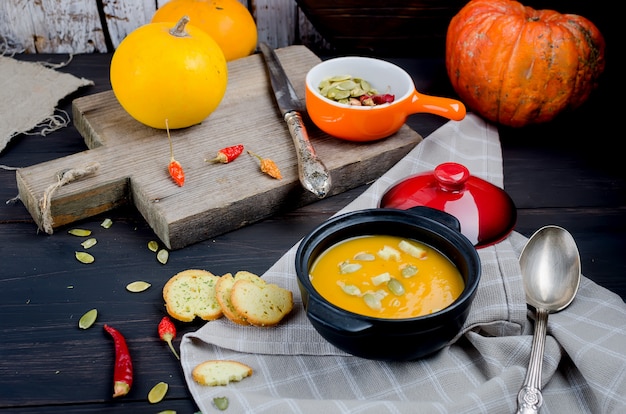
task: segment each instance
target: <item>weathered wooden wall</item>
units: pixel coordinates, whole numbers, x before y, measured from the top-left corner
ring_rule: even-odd
[[[134,29],[149,22],[155,10],[170,0],[0,0],[0,53],[79,53],[112,52],[124,37]],[[300,10],[295,0],[238,0],[250,10],[257,23],[259,41],[264,41],[275,48],[298,43],[303,44],[317,43],[317,47],[323,47],[324,42],[315,29]]]

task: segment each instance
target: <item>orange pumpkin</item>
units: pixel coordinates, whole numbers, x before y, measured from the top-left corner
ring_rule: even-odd
[[[258,37],[256,23],[247,8],[237,0],[171,0],[156,11],[152,18],[151,22],[175,22],[185,15],[189,17],[191,24],[205,31],[216,41],[221,48],[227,61],[229,61],[248,56],[256,50]]]
[[[507,126],[518,127],[550,121],[563,111],[576,108],[583,104],[596,86],[605,66],[605,40],[596,26],[584,17],[571,14],[561,14],[552,10],[536,10],[511,0],[471,0],[452,19],[448,27],[446,43],[446,66],[448,75],[453,87],[461,99],[471,110],[496,123]]]

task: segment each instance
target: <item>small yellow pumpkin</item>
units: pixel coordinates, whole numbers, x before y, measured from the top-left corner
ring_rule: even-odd
[[[200,29],[188,24],[189,18],[185,16],[176,23],[149,23],[136,29],[123,39],[113,55],[110,67],[110,79],[113,91],[121,106],[137,121],[154,128],[165,129],[167,119],[169,128],[174,129],[187,127],[200,123],[217,108],[225,93],[228,80],[228,72],[226,60],[220,47],[210,36]]]

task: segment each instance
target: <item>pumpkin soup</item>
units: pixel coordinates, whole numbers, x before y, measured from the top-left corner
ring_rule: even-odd
[[[333,245],[317,258],[310,270],[310,277],[313,287],[329,302],[343,309],[366,316],[398,319],[416,317],[432,313],[447,307],[459,297],[464,288],[464,279],[453,263],[441,253],[429,246],[409,239],[383,235],[355,237]]]

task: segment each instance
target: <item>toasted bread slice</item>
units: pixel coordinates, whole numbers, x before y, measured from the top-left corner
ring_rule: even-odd
[[[256,326],[273,326],[279,323],[293,308],[293,297],[292,292],[277,285],[268,283],[261,284],[245,279],[236,280],[232,287],[231,292],[230,299],[235,310],[242,317],[250,324]]]
[[[236,310],[233,306],[230,298],[232,287],[237,280],[248,280],[260,284],[265,284],[264,280],[255,274],[245,271],[239,271],[233,276],[229,273],[221,276],[216,286],[217,299],[222,309],[224,315],[233,322],[242,325],[250,325],[242,316],[238,314]]]
[[[192,371],[192,377],[198,384],[210,386],[226,385],[230,382],[240,381],[245,378],[253,374],[252,368],[240,362],[231,360],[208,360],[197,365]]]
[[[220,277],[213,274],[205,270],[194,269],[190,269],[178,273],[168,280],[163,289],[163,296],[168,314],[179,321],[190,322],[197,316],[204,320],[212,320],[217,319],[223,315],[222,310],[216,296],[216,285]]]

